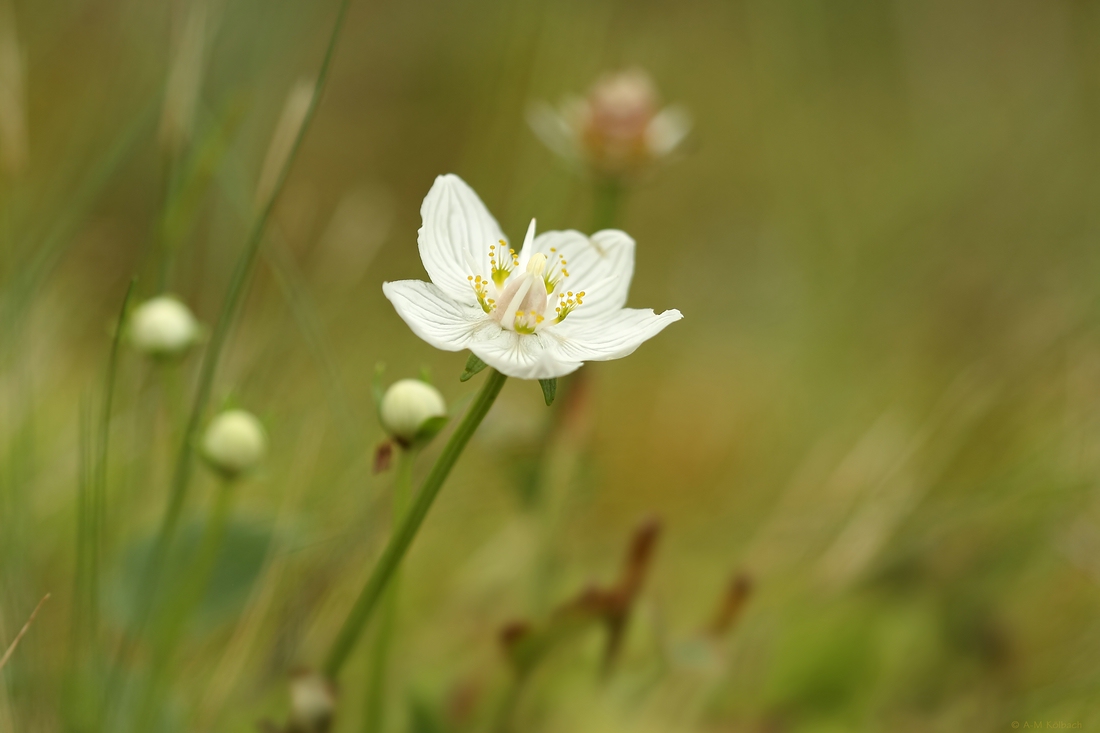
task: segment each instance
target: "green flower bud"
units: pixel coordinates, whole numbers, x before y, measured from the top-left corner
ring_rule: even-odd
[[[385,430],[395,439],[405,445],[411,443],[429,419],[446,416],[446,405],[441,393],[431,385],[416,379],[403,379],[391,385],[382,398],[380,409],[380,419]]]
[[[249,412],[241,410],[230,410],[217,415],[207,428],[202,441],[202,452],[207,461],[220,472],[229,477],[233,477],[254,467],[264,456],[267,446],[266,434],[259,420]]]
[[[132,312],[129,322],[129,335],[131,343],[140,351],[151,356],[160,357],[176,356],[183,353],[199,340],[200,328],[191,312],[182,302],[171,296],[160,296],[144,302]]]

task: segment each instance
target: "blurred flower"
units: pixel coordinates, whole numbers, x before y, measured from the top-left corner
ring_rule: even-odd
[[[379,409],[382,425],[391,436],[403,444],[410,444],[430,419],[446,416],[446,406],[443,397],[435,387],[418,379],[403,379],[391,385],[384,395]]]
[[[335,710],[336,698],[336,691],[332,682],[318,673],[306,671],[296,673],[292,678],[290,685],[291,709],[289,730],[295,733],[324,733],[330,729]]]
[[[421,207],[423,222],[418,238],[421,257],[432,283],[410,280],[383,284],[383,291],[415,334],[437,348],[452,351],[467,349],[503,374],[524,379],[549,379],[574,372],[585,361],[611,360],[626,356],[682,315],[675,309],[656,314],[650,309],[624,309],[634,264],[634,241],[622,231],[605,230],[588,237],[576,231],[547,232],[535,237],[535,221],[531,221],[520,254],[509,248],[499,226],[473,190],[455,175],[439,176]]]
[[[214,468],[228,477],[234,477],[254,467],[262,458],[266,452],[267,442],[266,434],[259,420],[249,412],[242,410],[228,410],[215,417],[206,430],[202,443],[203,455]]]
[[[157,357],[169,357],[181,354],[195,344],[200,336],[200,328],[190,310],[181,302],[172,296],[164,295],[149,300],[134,309],[129,320],[129,335],[131,343],[141,352]]]
[[[556,109],[545,103],[535,104],[529,114],[529,123],[536,134],[551,150],[567,159],[580,162],[601,176],[616,178],[637,176],[652,164],[669,155],[689,133],[691,124],[688,114],[679,105],[660,108],[658,95],[650,77],[638,68],[603,75],[593,86],[585,98],[569,97]]]

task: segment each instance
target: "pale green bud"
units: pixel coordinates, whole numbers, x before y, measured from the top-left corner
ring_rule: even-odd
[[[392,437],[405,444],[411,443],[428,420],[446,415],[446,407],[444,399],[437,389],[423,381],[415,379],[403,379],[391,385],[382,398],[380,409],[380,417],[383,427]]]
[[[180,355],[199,340],[200,328],[191,312],[182,302],[171,296],[166,295],[151,299],[134,309],[130,317],[129,326],[130,341],[138,350],[151,356],[164,357]]]
[[[296,674],[292,677],[290,686],[291,708],[291,731],[305,733],[323,733],[330,730],[336,706],[336,689],[331,681],[316,673],[304,671]]]
[[[230,410],[220,414],[210,423],[203,437],[202,446],[203,455],[212,466],[227,476],[233,477],[254,467],[264,456],[267,446],[267,438],[263,426],[255,416],[245,410]]]

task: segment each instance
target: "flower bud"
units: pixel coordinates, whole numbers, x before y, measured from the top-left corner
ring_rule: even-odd
[[[139,351],[155,357],[167,357],[181,354],[193,345],[198,340],[200,328],[190,310],[181,302],[172,296],[160,296],[147,301],[133,310],[129,322],[130,341]]]
[[[228,477],[233,477],[254,467],[262,458],[266,452],[267,442],[266,434],[259,420],[250,413],[242,410],[229,410],[218,415],[208,426],[203,438],[202,447],[204,457],[216,469]]]
[[[324,733],[330,729],[334,715],[336,702],[336,689],[332,682],[318,673],[301,670],[292,677],[290,685],[291,709],[290,730],[296,733]]]
[[[411,443],[428,420],[446,415],[446,407],[443,397],[437,389],[423,381],[415,379],[400,380],[389,387],[382,399],[380,407],[380,417],[383,427],[395,439],[405,445]]]
[[[675,106],[661,108],[656,88],[648,75],[637,68],[603,75],[592,87],[585,97],[567,99],[556,112],[546,104],[533,107],[530,116],[531,127],[550,148],[564,157],[581,162],[592,172],[604,177],[629,178],[643,173],[653,164],[669,155],[687,135],[691,125],[686,112]]]

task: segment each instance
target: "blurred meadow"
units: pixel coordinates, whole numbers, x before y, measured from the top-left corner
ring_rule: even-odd
[[[692,131],[675,153],[625,188],[614,223],[638,241],[630,305],[680,309],[685,317],[624,360],[587,364],[550,409],[535,382],[512,379],[456,466],[401,569],[380,723],[368,669],[382,630],[370,625],[340,676],[334,731],[433,733],[997,731],[1048,723],[1100,727],[1100,5],[1080,0],[935,0],[351,1],[320,101],[273,208],[199,416],[202,426],[227,405],[256,413],[271,443],[260,468],[236,483],[224,541],[193,604],[184,596],[219,479],[194,457],[179,525],[154,586],[144,571],[170,498],[204,359],[239,262],[292,141],[329,43],[340,0],[0,0],[0,654],[47,592],[50,596],[0,672],[0,731],[246,731],[289,716],[288,679],[320,664],[389,535],[394,472],[374,470],[381,428],[371,384],[427,374],[457,415],[486,377],[459,382],[467,354],[440,352],[414,336],[382,294],[381,282],[425,277],[416,246],[421,201],[439,173],[462,175],[518,243],[533,215],[542,229],[593,229],[599,183],[551,153],[527,124],[532,105],[582,94],[606,71],[644,68],[663,99],[690,112]],[[569,633],[518,686],[507,640],[551,623],[588,586],[614,584],[637,527],[661,528],[615,664],[602,664],[603,630]],[[205,341],[176,361],[155,362],[113,337],[132,278],[129,306],[167,291],[187,304],[204,327]],[[415,461],[417,482],[440,453],[446,432]],[[170,648],[156,634],[176,624]]]

